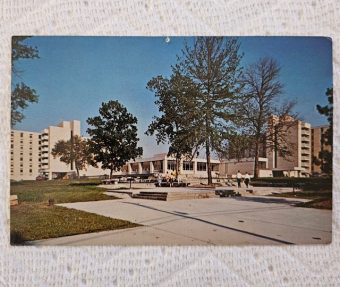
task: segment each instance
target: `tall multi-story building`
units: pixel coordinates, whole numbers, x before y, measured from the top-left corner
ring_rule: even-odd
[[[70,166],[60,161],[59,158],[54,158],[51,153],[53,148],[57,141],[62,140],[70,140],[71,136],[80,135],[80,122],[75,120],[73,121],[64,121],[57,126],[50,126],[41,133],[35,132],[12,130],[11,135],[11,180],[35,180],[38,175],[44,175],[51,179],[56,173],[65,173],[73,171],[73,166]]]
[[[39,173],[39,169],[41,168],[40,157],[40,133],[23,131],[15,130],[11,130],[11,162],[10,171],[11,179],[19,180],[30,180],[35,178]]]
[[[332,148],[330,145],[326,145],[323,139],[322,139],[329,127],[328,125],[321,125],[323,126],[312,127],[311,132],[311,139],[312,137],[311,144],[311,163],[312,161],[311,169],[311,173],[321,173],[322,171],[322,167],[323,163],[321,160],[320,165],[315,164],[314,159],[314,158],[318,159],[319,157],[319,153],[323,151],[328,151],[330,152]]]
[[[64,121],[56,126],[50,126],[44,130],[41,134],[41,168],[40,172],[45,175],[52,180],[53,174],[69,172],[74,170],[74,167],[72,165],[68,165],[60,161],[59,158],[54,158],[51,153],[56,143],[61,140],[68,141],[74,136],[80,136],[80,121],[75,120],[71,121]]]
[[[290,152],[284,156],[281,154],[279,149],[283,147],[276,148],[274,142],[274,147],[267,150],[268,168],[274,172],[285,172],[286,175],[291,176],[305,176],[311,173],[311,124],[303,122],[299,120],[297,120],[289,124],[290,126],[285,136],[285,141],[286,149]]]

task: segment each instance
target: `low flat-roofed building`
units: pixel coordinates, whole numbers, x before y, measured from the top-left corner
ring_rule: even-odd
[[[243,174],[248,173],[249,175],[253,175],[254,173],[255,159],[254,157],[248,157],[250,158],[232,159],[226,159],[221,161],[220,166],[220,176],[223,177],[235,177],[238,171],[239,171]],[[263,157],[259,157],[259,170],[260,172],[259,177],[263,177],[272,176],[271,172],[269,172],[268,167],[268,159]]]
[[[148,158],[138,158],[134,160],[129,161],[122,169],[122,174],[129,175],[141,175],[164,174],[171,173],[175,172],[176,168],[176,159],[173,157],[167,155],[167,153],[160,153]],[[207,164],[205,159],[195,157],[191,160],[183,158],[180,160],[179,171],[179,175],[181,176],[197,178],[203,177],[207,177]],[[219,175],[219,170],[220,160],[211,159],[212,173],[213,178]]]

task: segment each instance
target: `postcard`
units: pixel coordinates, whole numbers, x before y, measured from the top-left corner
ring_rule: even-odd
[[[104,245],[132,246],[246,245],[329,244],[332,237],[333,80],[332,75],[332,39],[325,37],[108,37],[72,36],[12,36],[12,47],[10,201],[10,239],[12,245],[69,245],[73,246]]]

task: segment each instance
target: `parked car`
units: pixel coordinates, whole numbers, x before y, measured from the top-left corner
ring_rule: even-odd
[[[38,175],[36,178],[37,181],[41,181],[49,179],[47,177],[47,176],[42,175]]]

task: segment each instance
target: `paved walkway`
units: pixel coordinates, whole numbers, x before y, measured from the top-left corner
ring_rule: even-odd
[[[190,200],[160,201],[126,198],[115,200],[61,204],[63,206],[77,209],[110,217],[123,219],[141,224],[144,226],[128,229],[71,236],[45,240],[35,241],[35,245],[211,245],[266,244],[274,245],[281,244],[308,244],[329,243],[331,239],[331,211],[314,209],[293,207],[292,204],[302,200],[256,196],[236,198],[217,198]]]

